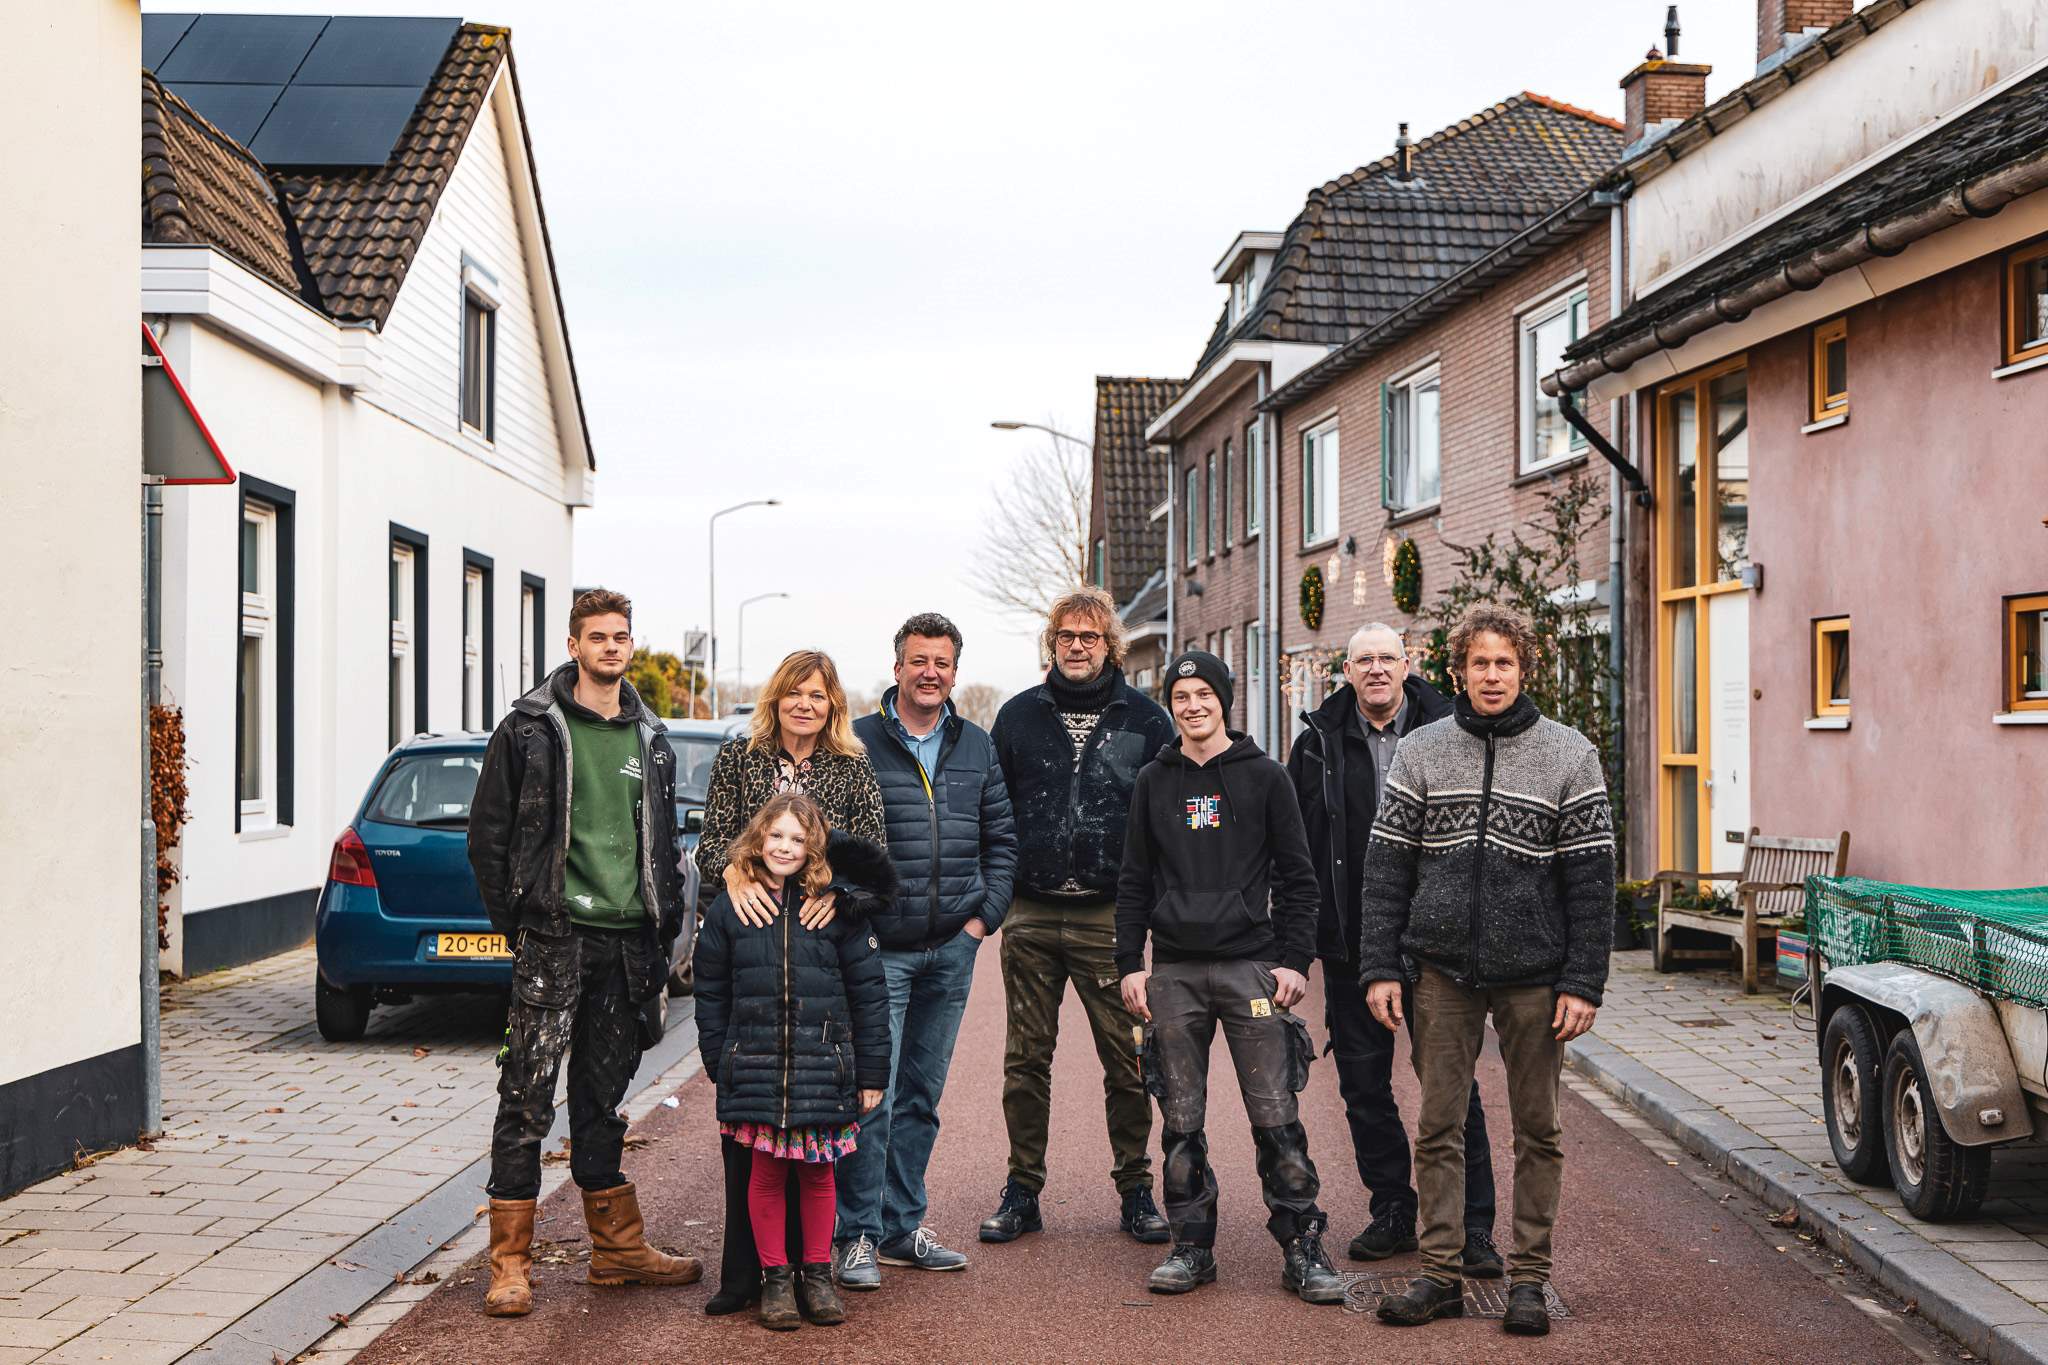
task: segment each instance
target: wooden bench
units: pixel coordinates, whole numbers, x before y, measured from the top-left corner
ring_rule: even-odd
[[[1835,840],[1765,836],[1752,829],[1746,841],[1743,865],[1739,872],[1659,871],[1652,880],[1658,886],[1659,908],[1653,951],[1656,970],[1669,973],[1677,960],[1728,960],[1741,968],[1745,994],[1758,990],[1759,953],[1766,942],[1774,955],[1777,929],[1804,910],[1804,880],[1809,875],[1845,876],[1850,836],[1845,830]],[[1734,910],[1720,911],[1684,908],[1672,905],[1673,890],[1690,886],[1697,893],[1705,883],[1733,882]],[[1729,950],[1673,947],[1673,933],[1684,928],[1732,940]]]

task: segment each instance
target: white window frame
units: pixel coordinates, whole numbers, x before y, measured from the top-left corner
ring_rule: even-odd
[[[1263,743],[1262,733],[1264,677],[1262,667],[1262,622],[1255,620],[1246,624],[1245,630],[1247,653],[1246,677],[1247,689],[1246,731],[1255,743]]]
[[[462,294],[462,309],[458,358],[458,417],[462,430],[487,443],[495,442],[497,303],[474,284],[466,284]],[[470,410],[470,374],[472,349],[477,349],[480,389],[476,414],[473,421]]]
[[[257,527],[257,591],[241,591],[238,652],[250,638],[259,640],[257,677],[251,678],[237,656],[237,678],[243,695],[238,697],[237,734],[242,724],[241,710],[252,698],[259,707],[256,764],[256,796],[243,795],[242,771],[237,770],[236,779],[243,833],[275,825],[278,756],[277,747],[277,546],[278,512],[271,504],[245,499],[241,523]],[[240,544],[238,539],[236,573],[241,575]]]
[[[1442,454],[1442,393],[1440,364],[1433,363],[1389,383],[1390,397],[1388,407],[1393,423],[1389,460],[1395,465],[1385,502],[1398,515],[1409,515],[1441,505]],[[1419,404],[1416,396],[1426,390],[1433,390],[1437,397],[1436,441],[1433,459],[1435,488],[1426,490],[1415,474],[1415,453],[1419,445]]]
[[[1538,329],[1561,318],[1565,321],[1565,345],[1577,341],[1590,321],[1590,294],[1584,283],[1575,284],[1526,310],[1518,316],[1518,470],[1525,475],[1585,457],[1588,442],[1576,429],[1570,429],[1564,453],[1539,456],[1535,449],[1537,419],[1541,410],[1559,411],[1560,401],[1544,393],[1539,383],[1544,374],[1555,370],[1561,357],[1541,357],[1536,353]]]
[[[1245,461],[1245,513],[1243,531],[1244,537],[1248,540],[1258,535],[1262,528],[1263,502],[1263,422],[1258,418],[1246,426],[1244,439]]]
[[[1302,431],[1302,481],[1303,549],[1314,548],[1335,542],[1339,537],[1341,502],[1341,460],[1338,418],[1332,417]]]
[[[394,746],[412,733],[417,710],[414,656],[416,625],[414,614],[418,561],[415,547],[394,539],[390,546],[391,565],[396,575],[396,604],[392,607],[389,625],[389,667],[395,668],[398,687],[396,716],[387,713],[387,728],[394,730],[390,741]],[[387,708],[389,704],[391,674],[386,676]]]
[[[463,572],[462,621],[462,728],[466,731],[479,730],[483,724],[483,693],[484,671],[489,662],[483,658],[482,625],[487,607],[485,600],[485,572],[480,566],[466,564]]]
[[[1256,273],[1252,263],[1247,263],[1232,282],[1231,319],[1233,325],[1242,322],[1248,315],[1256,294]]]
[[[1196,508],[1199,492],[1199,466],[1191,462],[1185,469],[1183,507],[1186,517],[1184,529],[1184,542],[1187,567],[1191,569],[1197,566],[1199,558],[1199,528],[1196,516]]]
[[[1238,676],[1238,671],[1235,666],[1233,658],[1233,630],[1227,626],[1220,629],[1218,636],[1217,656],[1234,682]],[[1230,718],[1226,710],[1225,721],[1227,727]]]
[[[536,603],[535,590],[530,586],[522,584],[520,594],[519,618],[520,626],[518,675],[519,685],[514,697],[508,697],[508,702],[530,687],[534,671],[534,614]]]
[[[1219,544],[1222,552],[1227,553],[1233,542],[1231,498],[1233,451],[1232,440],[1227,435],[1221,444],[1217,491]]]
[[[1218,549],[1217,522],[1217,503],[1216,452],[1212,450],[1204,459],[1204,558],[1213,559]]]

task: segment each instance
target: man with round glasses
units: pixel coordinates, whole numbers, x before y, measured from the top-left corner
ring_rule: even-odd
[[[1411,1180],[1411,1152],[1391,1083],[1395,1035],[1371,1019],[1359,978],[1360,946],[1359,896],[1364,856],[1388,772],[1402,737],[1452,712],[1452,703],[1427,681],[1411,674],[1400,633],[1375,622],[1358,630],[1347,643],[1343,684],[1315,712],[1307,713],[1287,763],[1304,819],[1322,896],[1317,949],[1324,975],[1326,1023],[1361,1180],[1369,1193],[1370,1222],[1347,1249],[1353,1261],[1380,1260],[1417,1249],[1418,1197]],[[1481,1101],[1474,1083],[1467,1112],[1463,1274],[1473,1278],[1500,1277],[1503,1266],[1491,1236],[1495,1215],[1495,1187]]]
[[[1123,1003],[1115,957],[1114,904],[1136,774],[1174,737],[1173,724],[1160,706],[1125,682],[1123,625],[1107,592],[1088,586],[1067,593],[1052,605],[1040,644],[1049,665],[1046,680],[1006,702],[991,732],[1018,829],[1014,899],[1001,928],[1001,964],[1008,1005],[1003,1105],[1010,1146],[1008,1178],[997,1209],[979,1228],[982,1242],[1003,1243],[1043,1228],[1039,1199],[1046,1177],[1052,1063],[1060,1008],[1069,983],[1084,1006],[1104,1073],[1105,1107],[1122,1230],[1141,1242],[1164,1243],[1171,1234],[1155,1203],[1149,1149],[1152,1118],[1136,1051],[1140,1022]]]

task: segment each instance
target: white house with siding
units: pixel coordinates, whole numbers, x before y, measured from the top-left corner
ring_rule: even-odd
[[[590,503],[594,469],[507,30],[457,21],[152,14],[144,17],[142,313],[239,476],[240,498],[167,492],[163,558],[163,697],[186,714],[190,824],[183,831],[165,966],[190,976],[304,943],[334,842],[392,744],[418,731],[489,730],[509,700],[561,660],[570,600],[573,509]],[[351,100],[343,134],[303,113]]]

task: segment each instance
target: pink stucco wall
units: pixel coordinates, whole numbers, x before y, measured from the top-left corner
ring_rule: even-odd
[[[1864,305],[1849,314],[1851,419],[1844,426],[1806,436],[1809,335],[1803,330],[1751,350],[1752,555],[1767,570],[1762,592],[1751,598],[1751,684],[1752,823],[1767,833],[1821,836],[1849,828],[1853,874],[1942,887],[2048,885],[2048,726],[1999,726],[2005,596],[2048,589],[2048,368],[1995,381],[2000,355],[2000,261],[1977,261]],[[1843,614],[1851,617],[1853,717],[1848,731],[1809,732],[1813,619]]]

